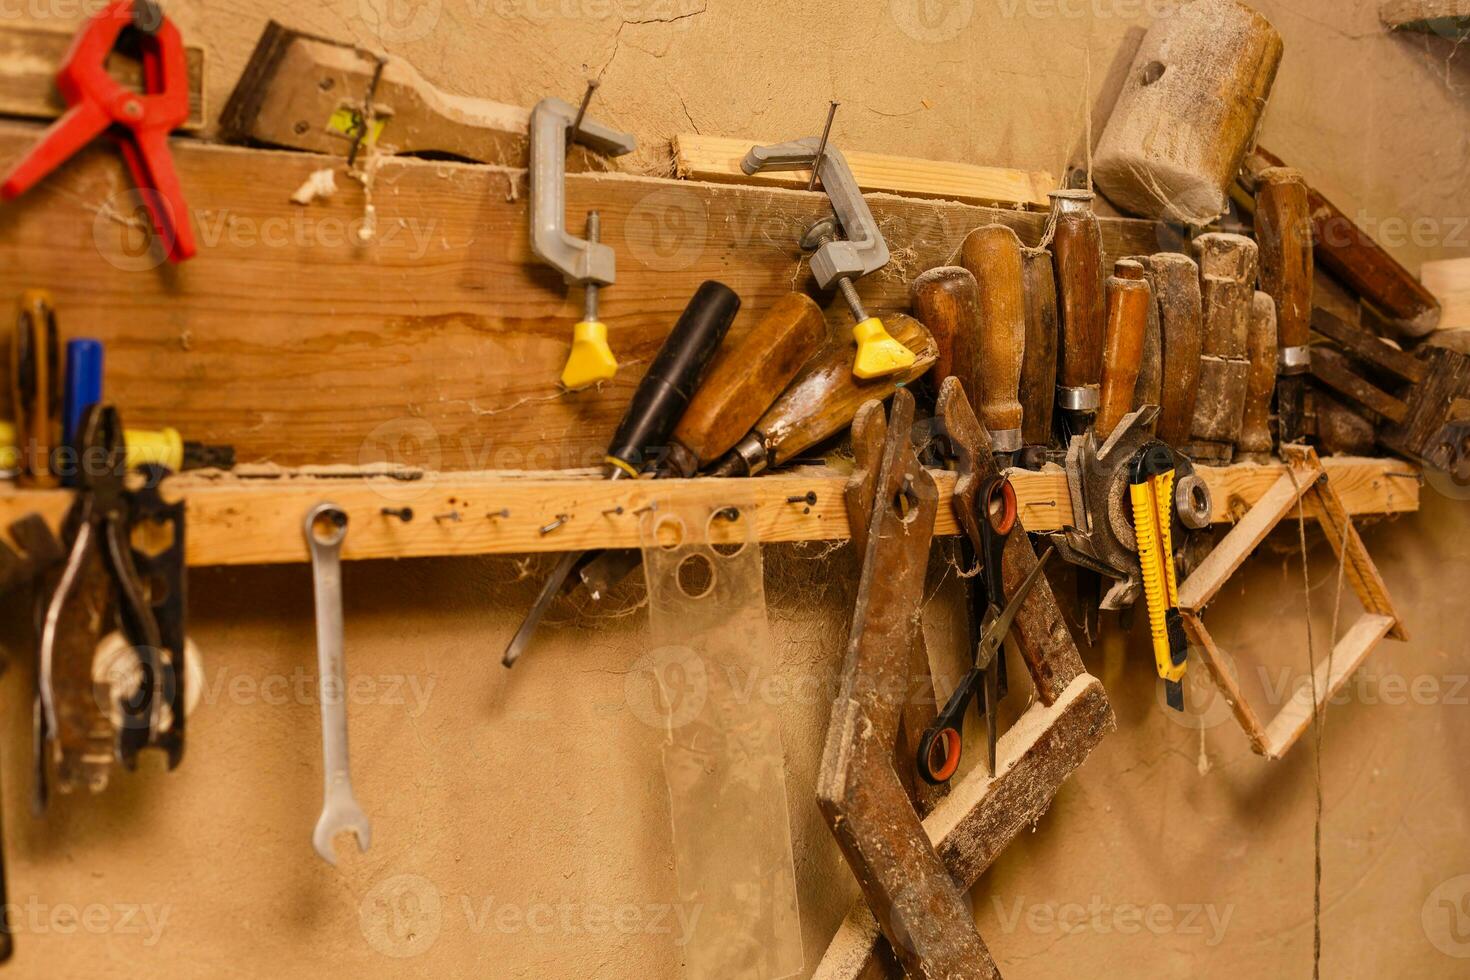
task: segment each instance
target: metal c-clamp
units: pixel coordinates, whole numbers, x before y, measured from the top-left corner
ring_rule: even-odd
[[[854,335],[858,345],[853,374],[862,379],[878,378],[904,370],[916,361],[915,354],[889,334],[879,318],[867,315],[853,282],[888,265],[890,252],[842,152],[813,137],[770,146],[754,146],[742,161],[742,169],[748,176],[767,170],[802,170],[815,166],[836,217],[836,225],[828,218],[817,223],[803,239],[802,247],[815,249],[810,266],[821,289],[838,286],[855,319]]]
[[[547,98],[538,103],[531,113],[530,226],[532,251],[539,259],[561,272],[569,286],[586,287],[586,316],[575,326],[572,350],[561,380],[571,390],[613,378],[618,366],[607,342],[607,328],[597,318],[597,289],[616,282],[616,261],[613,249],[597,241],[598,220],[595,212],[588,214],[589,239],[578,238],[566,230],[565,158],[569,131],[572,139],[605,156],[621,156],[636,150],[636,138],[584,117],[578,108],[558,98]]]

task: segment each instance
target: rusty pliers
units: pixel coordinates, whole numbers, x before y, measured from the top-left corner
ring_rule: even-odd
[[[39,679],[43,736],[53,740],[59,780],[64,791],[84,780],[94,792],[105,786],[112,758],[131,771],[140,750],[151,745],[167,752],[170,769],[177,765],[183,750],[182,635],[165,637],[156,611],[180,606],[179,581],[151,573],[146,579],[136,566],[131,534],[140,499],[158,499],[155,485],[138,494],[127,490],[123,427],[114,407],[94,404],[84,415],[77,440],[77,496],[61,529],[66,557],[58,584],[47,605],[41,633]],[[135,689],[121,690],[93,679],[93,658],[101,638],[118,628],[136,657],[139,678]],[[173,527],[174,539],[164,553],[182,557],[182,513]],[[169,722],[164,724],[164,705],[171,707]],[[182,634],[181,617],[170,632]]]

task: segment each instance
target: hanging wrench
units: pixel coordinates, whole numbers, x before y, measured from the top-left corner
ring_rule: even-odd
[[[331,865],[337,864],[332,844],[337,833],[350,830],[355,834],[360,852],[367,852],[371,841],[371,824],[355,799],[350,781],[343,645],[343,619],[341,595],[340,549],[347,530],[347,515],[334,504],[322,503],[313,508],[306,517],[305,530],[313,565],[324,761],[324,806],[313,835],[315,850]]]

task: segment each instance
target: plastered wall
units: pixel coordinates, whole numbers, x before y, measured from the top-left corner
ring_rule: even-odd
[[[3,705],[4,838],[19,952],[7,971],[18,977],[162,976],[678,977],[681,936],[658,730],[642,695],[645,615],[631,595],[615,615],[589,620],[559,607],[541,645],[511,674],[498,667],[498,653],[531,601],[544,562],[497,559],[363,563],[345,571],[352,752],[358,795],[375,822],[372,850],[328,869],[309,847],[322,792],[309,571],[303,567],[200,571],[191,578],[193,627],[207,664],[184,767],[123,777],[101,798],[57,800],[44,822],[29,816],[30,681],[20,602],[8,604]],[[473,0],[175,3],[168,10],[209,53],[209,99],[217,112],[267,18],[402,53],[446,89],[526,105],[548,92],[573,99],[589,72],[603,81],[594,113],[644,140],[634,167],[658,171],[665,139],[682,130],[774,140],[816,131],[830,98],[843,101],[836,139],[865,149],[1059,171],[1076,156],[1089,114],[1101,117],[1137,32],[1153,15],[1146,0],[777,0]],[[1006,977],[1308,976],[1312,959],[1313,824],[1318,772],[1309,740],[1280,764],[1256,759],[1206,684],[1191,692],[1199,722],[1183,725],[1162,711],[1145,646],[1113,627],[1087,660],[1112,694],[1120,723],[1038,826],[1003,858],[972,896],[978,923]],[[1434,484],[1419,515],[1376,525],[1366,534],[1414,636],[1375,655],[1328,718],[1320,769],[1323,812],[1323,976],[1464,977],[1470,964],[1470,813],[1462,776],[1470,723],[1467,492]],[[1384,38],[1369,0],[1261,0],[1288,46],[1264,138],[1409,262],[1470,253],[1470,62],[1442,38]],[[1232,584],[1209,620],[1262,705],[1306,673],[1304,598],[1289,527]],[[838,668],[856,571],[851,548],[767,548],[770,618],[779,679],[830,678]],[[779,697],[807,961],[813,967],[856,891],[812,800],[828,705],[820,696]],[[939,673],[955,670],[953,587],[935,567],[926,629]],[[1315,636],[1325,645],[1336,586],[1328,548],[1311,532]],[[76,8],[36,1],[12,11],[58,25]]]

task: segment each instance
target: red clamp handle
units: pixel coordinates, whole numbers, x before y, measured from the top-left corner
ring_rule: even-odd
[[[0,196],[9,201],[28,190],[110,128],[119,126],[118,144],[171,261],[178,262],[193,256],[197,251],[187,207],[168,146],[168,133],[184,124],[189,117],[188,64],[181,37],[173,23],[162,17],[155,32],[142,35],[144,93],[133,92],[120,84],[107,73],[106,62],[123,31],[134,23],[135,0],[116,0],[85,25],[74,40],[57,78],[57,86],[71,108],[50,127],[30,153],[15,165],[0,185]]]

